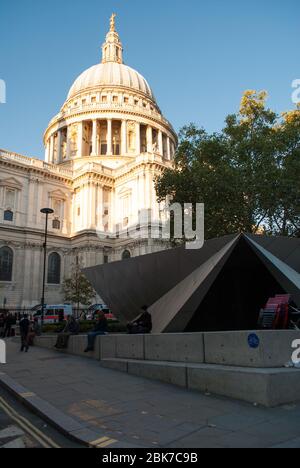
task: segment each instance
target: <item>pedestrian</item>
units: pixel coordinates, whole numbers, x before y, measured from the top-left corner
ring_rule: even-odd
[[[32,346],[34,346],[34,340],[36,336],[40,336],[41,334],[41,328],[40,326],[37,318],[34,318],[34,320],[31,319],[31,317],[29,317],[30,323],[30,327],[27,340],[28,342],[29,347]]]
[[[103,311],[98,311],[98,318],[95,326],[93,330],[89,333],[88,334],[88,345],[85,351],[85,354],[94,350],[94,346],[97,336],[106,335],[108,331],[108,323],[105,315]]]
[[[80,328],[79,324],[76,320],[74,316],[69,316],[67,323],[63,331],[59,334],[57,338],[57,342],[55,346],[56,349],[67,349],[70,336],[74,336],[79,334]]]
[[[20,328],[21,342],[21,347],[20,351],[23,352],[25,349],[25,352],[28,352],[29,348],[29,337],[30,327],[31,325],[29,320],[27,316],[25,314],[21,319],[19,324]]]
[[[6,317],[5,324],[4,334],[4,338],[8,337],[9,338],[11,336],[12,332],[12,326],[13,326],[15,322],[13,317],[11,313],[8,313]]]
[[[152,317],[149,311],[148,310],[148,305],[147,307],[146,305],[141,308],[142,312],[140,316],[133,322],[129,324],[128,324],[127,328],[129,334],[150,334],[152,330]]]
[[[5,316],[2,312],[2,314],[0,314],[0,337],[1,339],[4,335],[5,325]]]

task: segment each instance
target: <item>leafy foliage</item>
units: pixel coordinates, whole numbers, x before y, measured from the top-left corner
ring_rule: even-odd
[[[277,234],[287,236],[300,236],[300,107],[293,111],[278,115],[266,107],[266,92],[246,91],[242,98],[239,114],[227,116],[225,127],[221,133],[210,134],[192,124],[183,128],[180,134],[180,141],[176,156],[174,169],[169,169],[156,179],[156,191],[160,202],[168,198],[177,203],[205,203],[205,224],[206,238],[214,237],[239,232],[250,232],[255,233],[263,231],[268,234]]]
[[[93,299],[95,298],[96,294],[92,286],[83,273],[82,274],[80,263],[76,262],[72,269],[71,277],[64,280],[63,287],[66,301],[77,305],[79,310],[80,303],[85,306],[91,305]]]
[[[119,322],[108,320],[108,332],[111,333],[126,333],[128,328]],[[43,328],[43,333],[52,334],[57,334],[61,332],[65,325],[65,322],[62,326],[62,324],[45,324]],[[79,333],[84,334],[85,334],[91,331],[95,326],[96,322],[94,321],[81,321],[79,322],[80,328]]]

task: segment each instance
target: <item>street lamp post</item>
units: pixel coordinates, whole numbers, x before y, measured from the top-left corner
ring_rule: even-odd
[[[49,215],[53,214],[55,212],[51,209],[49,208],[45,208],[41,210],[41,213],[46,215],[45,230],[45,237],[43,246],[44,250],[44,257],[43,274],[43,278],[42,297],[41,302],[42,306],[41,325],[42,330],[43,328],[44,321],[45,301],[45,292],[46,272],[46,267],[47,249],[47,245],[48,225],[48,219]]]

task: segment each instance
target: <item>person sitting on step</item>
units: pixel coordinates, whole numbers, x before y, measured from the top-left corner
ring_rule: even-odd
[[[70,336],[78,335],[80,330],[80,329],[79,325],[74,316],[70,316],[64,329],[58,336],[57,338],[57,342],[55,346],[56,349],[67,349]]]
[[[88,334],[88,345],[85,351],[85,353],[92,352],[94,349],[95,339],[96,341],[97,336],[106,335],[108,331],[108,323],[105,315],[104,312],[100,311],[98,313],[98,318],[95,326],[93,330],[89,333]]]
[[[127,325],[128,333],[131,334],[150,334],[152,330],[152,317],[149,311],[148,310],[148,306],[144,306],[140,309],[142,310],[142,314],[133,322]]]

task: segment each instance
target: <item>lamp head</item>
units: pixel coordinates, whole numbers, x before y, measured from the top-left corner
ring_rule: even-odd
[[[55,211],[50,208],[43,208],[42,210],[41,208],[41,213],[48,215],[47,214],[49,215],[55,213],[53,212]]]

